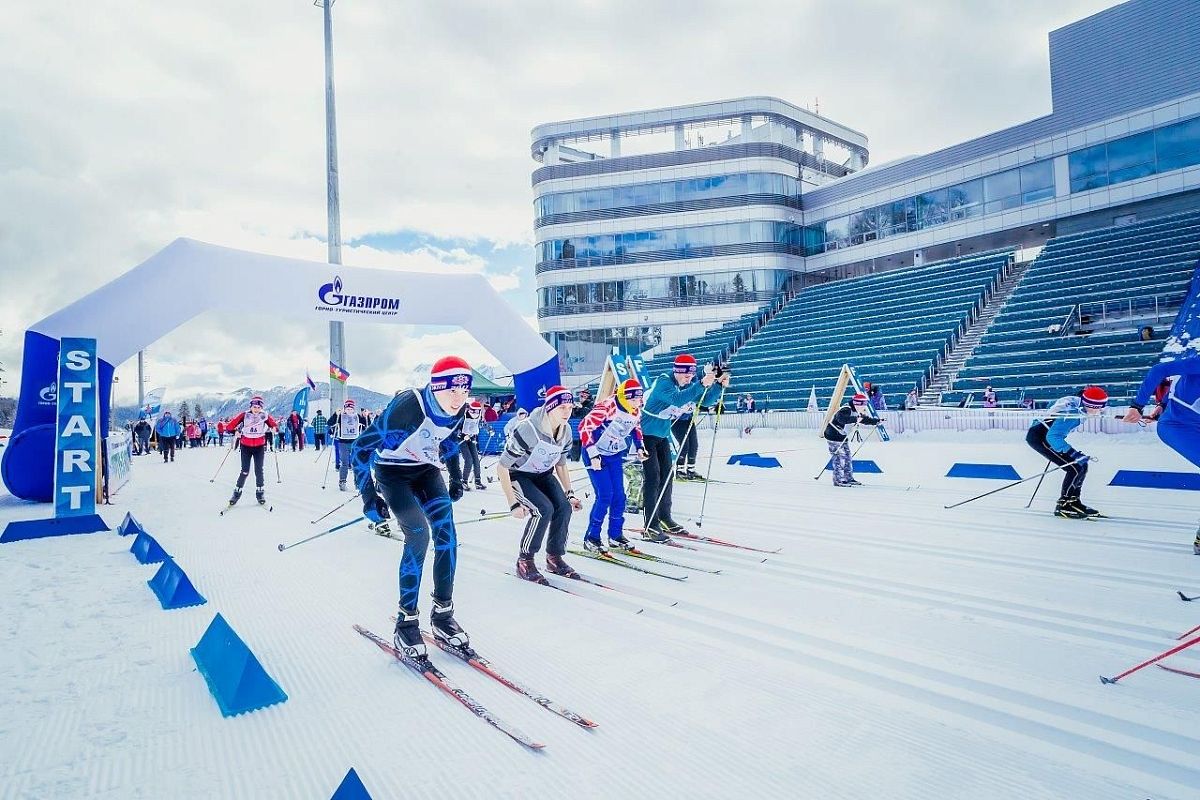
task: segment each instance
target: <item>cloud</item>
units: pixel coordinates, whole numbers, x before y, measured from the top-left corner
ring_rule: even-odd
[[[1114,4],[1112,0],[977,0],[803,2],[776,0],[741,6],[707,0],[687,3],[619,0],[553,4],[435,3],[355,0],[334,6],[342,217],[346,264],[484,274],[522,314],[534,311],[529,129],[545,121],[751,94],[771,94],[809,105],[819,97],[821,113],[869,135],[874,163],[930,150],[1040,115],[1050,108],[1046,31]],[[265,252],[324,260],[326,209],[321,12],[299,0],[210,0],[206,2],[114,0],[104,4],[17,3],[6,9],[0,40],[0,280],[0,360],[19,378],[21,333],[29,324],[116,277],[180,235]],[[182,327],[149,349],[151,373],[200,392],[298,381],[306,364],[323,372],[327,336],[324,326],[211,313]],[[350,361],[357,383],[385,385],[406,369],[454,346],[486,360],[478,345],[444,332],[348,327]],[[140,304],[169,302],[179,291],[270,291],[270,286],[215,287],[199,273],[184,286],[154,286],[152,296],[121,309],[135,325]],[[373,247],[370,239],[402,231],[428,239]]]

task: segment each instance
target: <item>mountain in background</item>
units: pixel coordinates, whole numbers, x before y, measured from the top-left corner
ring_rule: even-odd
[[[195,416],[198,411],[209,419],[229,417],[248,408],[249,399],[256,394],[262,395],[268,413],[277,418],[286,417],[291,411],[295,395],[302,388],[302,384],[285,387],[280,385],[269,389],[255,389],[243,387],[228,393],[195,395],[185,398],[173,397],[169,389],[162,407],[178,417],[182,410],[181,406],[186,402],[188,408],[187,417]],[[392,398],[392,393],[385,394],[351,384],[347,388],[347,396],[355,400],[359,408],[368,408],[376,411],[383,409]],[[128,421],[136,420],[139,409],[134,405],[116,407],[113,412],[114,424],[121,427]],[[318,402],[310,397],[309,410],[310,419],[317,407],[323,407],[328,414],[329,383],[317,383]],[[324,404],[317,405],[322,399]]]

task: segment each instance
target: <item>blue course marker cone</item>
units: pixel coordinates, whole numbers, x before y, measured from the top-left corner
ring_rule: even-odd
[[[354,768],[351,768],[329,800],[373,800]]]
[[[130,549],[140,563],[145,564],[160,563],[169,557],[159,544],[149,533],[142,531],[136,537]]]
[[[124,518],[116,530],[120,536],[136,535],[145,531],[144,527],[136,520],[130,512],[127,512]]]
[[[269,675],[242,639],[234,631],[218,612],[196,646],[190,651],[223,715],[227,717],[255,710],[287,700],[287,695]]]
[[[148,584],[159,600],[164,610],[196,606],[206,604],[206,600],[195,588],[186,574],[169,556],[162,563],[159,569]]]

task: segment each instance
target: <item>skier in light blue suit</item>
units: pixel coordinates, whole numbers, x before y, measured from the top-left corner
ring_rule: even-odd
[[[674,360],[672,372],[658,376],[646,393],[642,414],[642,429],[648,458],[644,463],[643,503],[646,523],[642,538],[651,541],[669,541],[669,533],[687,533],[672,517],[672,497],[675,456],[672,445],[672,423],[685,413],[692,413],[709,387],[718,381],[724,386],[728,386],[729,374],[725,373],[718,378],[714,369],[709,365],[699,381],[695,380],[697,369],[696,359],[688,354],[681,354]]]

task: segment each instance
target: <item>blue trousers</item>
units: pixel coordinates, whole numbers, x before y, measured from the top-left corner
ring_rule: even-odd
[[[452,599],[456,562],[457,539],[452,514],[452,504],[439,470],[430,464],[413,467],[383,466],[376,469],[378,489],[404,532],[404,547],[399,569],[400,606],[408,615],[417,613],[424,562],[432,535],[434,549],[433,570],[433,596],[438,605],[447,605]]]
[[[609,522],[609,539],[623,539],[623,528],[626,499],[623,476],[623,454],[601,457],[602,468],[598,471],[587,468],[587,474],[592,483],[595,495],[595,499],[589,515],[589,522],[585,538],[600,542],[602,525],[607,515]]]
[[[1187,411],[1175,414],[1169,402],[1166,410],[1156,425],[1159,438],[1166,444],[1194,465],[1200,467],[1200,416]]]

